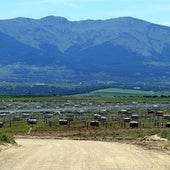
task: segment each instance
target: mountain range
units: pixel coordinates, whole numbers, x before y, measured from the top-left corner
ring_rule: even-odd
[[[158,25],[134,18],[130,17],[123,17],[105,20],[92,20],[70,21],[63,17],[50,16],[39,19],[21,18],[17,18],[6,20],[0,20],[0,78],[1,81],[17,82],[40,82],[46,83],[51,82],[55,83],[60,82],[106,82],[120,83],[144,84],[148,83],[157,85],[158,84],[168,84],[170,81],[170,27]]]

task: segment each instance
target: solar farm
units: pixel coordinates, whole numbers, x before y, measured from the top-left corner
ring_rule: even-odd
[[[97,131],[105,131],[105,133],[113,131],[115,132],[121,130],[132,130],[134,129],[139,130],[144,129],[142,130],[169,129],[170,127],[170,102],[152,102],[148,103],[142,102],[112,102],[108,101],[104,102],[100,101],[90,101],[86,100],[82,101],[78,100],[46,101],[19,101],[8,100],[0,102],[0,131],[8,133],[15,135],[37,135],[52,133],[62,135],[62,132],[73,133],[78,133],[78,134]]]

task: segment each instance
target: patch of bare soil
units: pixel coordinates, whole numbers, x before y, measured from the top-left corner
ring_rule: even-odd
[[[166,139],[162,138],[157,135],[152,135],[150,136],[146,136],[142,138],[140,138],[133,142],[135,144],[146,148],[149,149],[162,151],[167,153],[170,154],[170,141],[169,141]]]
[[[4,150],[8,149],[13,146],[15,145],[11,144],[0,144],[0,152],[4,151]]]
[[[170,170],[170,155],[161,152],[149,150],[144,150],[143,148],[128,144],[113,142],[89,141],[67,140],[45,139],[16,139],[16,142],[21,146],[17,148],[13,147],[4,151],[0,152],[0,169],[5,170],[31,170],[29,169],[38,170],[54,170],[58,169],[63,170],[114,170],[120,169],[127,170],[141,170],[145,169],[164,170]]]

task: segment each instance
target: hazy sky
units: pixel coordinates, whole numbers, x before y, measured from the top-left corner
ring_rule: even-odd
[[[170,26],[170,0],[0,0],[0,19],[6,19],[18,17],[40,18],[50,15],[61,16],[65,17],[72,21],[76,20],[95,19],[106,19],[119,17],[124,16],[129,16],[149,21],[155,23]]]

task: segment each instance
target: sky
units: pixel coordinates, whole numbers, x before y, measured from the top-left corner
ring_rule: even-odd
[[[0,0],[0,19],[9,19],[19,17],[24,17],[37,19],[42,18],[49,15],[60,16],[64,17],[72,21],[76,21],[90,19],[107,19],[128,16],[148,21],[153,23],[170,26],[170,0]]]

